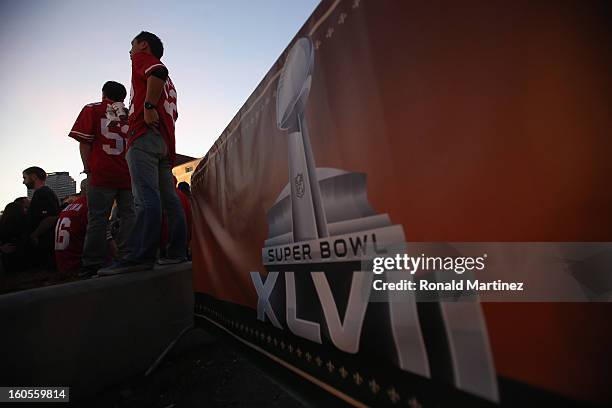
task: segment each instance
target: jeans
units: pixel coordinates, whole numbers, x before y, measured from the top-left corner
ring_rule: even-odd
[[[117,208],[121,224],[117,243],[119,250],[120,256],[125,256],[128,252],[128,240],[135,220],[134,205],[132,192],[128,189],[118,189],[96,186],[90,186],[87,193],[88,215],[88,222],[83,251],[82,264],[84,267],[101,265],[107,261],[107,227],[114,200],[117,200]]]
[[[184,211],[177,195],[167,148],[162,136],[157,131],[151,130],[133,142],[128,151],[126,157],[132,181],[132,191],[134,196],[136,212],[136,220],[129,242],[129,253],[124,259],[131,262],[146,263],[155,261],[160,242],[162,215],[162,207],[168,217],[169,242],[167,252],[168,258],[184,258],[186,251],[186,223]]]

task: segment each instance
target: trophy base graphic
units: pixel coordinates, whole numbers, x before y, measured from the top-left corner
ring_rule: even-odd
[[[329,240],[335,236],[341,236],[358,232],[388,227],[392,226],[390,218],[387,214],[377,214],[367,201],[366,175],[363,173],[351,172],[330,168],[317,168],[316,172],[321,192],[324,212],[326,216],[329,236],[325,240]],[[289,182],[279,195],[274,205],[268,212],[268,238],[265,242],[264,249],[272,247],[282,246],[294,243],[292,211],[291,186]],[[405,241],[401,225],[398,230],[388,236],[388,242],[400,243]]]

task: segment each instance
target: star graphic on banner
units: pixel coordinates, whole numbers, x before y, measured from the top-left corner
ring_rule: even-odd
[[[347,17],[347,14],[343,12],[339,15],[338,24],[343,24],[345,21]]]
[[[380,387],[375,380],[372,380],[368,383],[371,390],[374,394],[376,394],[380,391]]]
[[[408,402],[409,407],[412,408],[422,408],[422,406],[419,402],[415,397],[412,397]]]
[[[329,362],[326,364],[326,368],[327,367],[329,372],[332,373],[335,369],[335,367],[331,361],[327,361]]]
[[[342,378],[344,379],[348,376],[348,372],[343,366],[338,370]]]
[[[359,7],[360,3],[360,0],[354,0],[352,7],[353,9],[357,9],[355,8]]]
[[[400,400],[400,396],[399,394],[394,387],[392,387],[388,390],[387,391],[387,395],[388,395],[390,400],[394,403],[396,403]]]
[[[328,29],[326,33],[326,38],[331,38],[334,32],[334,31],[333,27],[332,27],[328,28]]]
[[[360,386],[363,382],[363,377],[357,372],[353,374],[353,379],[356,385]]]

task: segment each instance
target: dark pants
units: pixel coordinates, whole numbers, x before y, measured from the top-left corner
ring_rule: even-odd
[[[107,227],[114,200],[117,200],[117,208],[119,217],[121,221],[117,243],[121,256],[127,255],[128,251],[128,240],[135,221],[134,204],[132,193],[129,189],[117,189],[95,186],[90,186],[87,193],[88,209],[88,222],[86,236],[84,245],[82,262],[83,266],[94,266],[104,264],[107,259]]]
[[[156,257],[160,240],[162,216],[162,207],[168,216],[169,243],[167,249],[167,257],[172,258],[184,258],[186,251],[186,223],[183,208],[176,193],[171,165],[169,160],[167,147],[161,135],[155,131],[149,130],[146,134],[137,139],[130,147],[126,155],[132,181],[132,190],[134,197],[136,209],[136,219],[129,243],[129,255],[124,259],[134,262],[153,262]]]

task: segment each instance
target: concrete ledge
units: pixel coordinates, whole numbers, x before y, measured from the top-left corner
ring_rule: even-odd
[[[4,386],[71,386],[71,399],[96,392],[131,376],[144,373],[184,329],[193,325],[193,296],[191,262],[163,269],[88,280],[29,290],[0,296],[0,320],[2,328],[0,338],[0,383]]]

